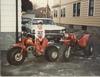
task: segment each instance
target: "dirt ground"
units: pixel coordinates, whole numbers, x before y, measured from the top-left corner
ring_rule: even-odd
[[[14,76],[100,76],[100,35],[99,31],[100,33],[100,28],[87,28],[90,30],[88,30],[92,35],[94,37],[92,37],[94,44],[94,48],[95,56],[91,58],[85,58],[81,56],[75,56],[72,61],[68,62],[60,62],[62,61],[55,62],[51,63],[53,62],[48,62],[44,57],[40,58],[35,58],[32,56],[33,55],[29,53],[29,54],[27,58],[23,64],[19,66],[17,66],[9,65],[6,59],[6,55],[7,51],[3,50],[5,51],[0,51],[0,60],[1,68],[0,72],[1,70],[1,75],[4,76],[11,76],[9,75]],[[62,49],[63,51],[63,47],[61,47]]]

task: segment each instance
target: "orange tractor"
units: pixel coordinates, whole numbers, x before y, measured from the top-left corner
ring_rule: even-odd
[[[57,46],[56,46],[53,44],[48,42],[47,39],[44,39],[42,41],[40,40],[39,44],[41,44],[40,46],[41,46],[39,50],[41,50],[39,51],[36,50],[39,48],[36,44],[35,36],[31,34],[26,33],[26,37],[20,39],[22,40],[18,42],[12,46],[13,47],[9,49],[7,55],[7,59],[9,63],[9,64],[14,65],[19,65],[23,63],[28,54],[28,51],[32,51],[32,54],[37,57],[38,56],[45,56],[47,60],[52,62],[57,60],[59,56],[59,52]],[[41,51],[42,47],[41,49],[42,45],[41,47],[43,41],[44,40],[45,42],[44,41],[45,47],[43,53],[41,53],[41,55],[37,53]]]

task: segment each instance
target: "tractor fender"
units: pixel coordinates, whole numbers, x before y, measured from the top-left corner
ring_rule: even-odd
[[[27,56],[27,50],[25,46],[20,43],[15,43],[17,44],[13,44],[12,48],[21,48],[22,49],[21,52],[23,55]]]
[[[14,43],[12,47],[18,47],[23,49],[27,48],[25,46],[20,43],[16,43],[15,45]]]

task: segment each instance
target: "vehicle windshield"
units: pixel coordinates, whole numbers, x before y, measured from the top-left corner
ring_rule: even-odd
[[[22,24],[28,24],[32,21],[31,20],[30,18],[22,18]]]
[[[53,25],[55,23],[51,20],[47,20],[49,19],[45,20],[47,19],[33,19],[33,23],[32,21],[33,24],[38,24],[38,21],[41,21],[39,20],[43,21],[43,24],[48,25],[48,24]]]

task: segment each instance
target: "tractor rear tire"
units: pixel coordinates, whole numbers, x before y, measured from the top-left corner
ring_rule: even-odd
[[[57,61],[57,60],[59,57],[59,51],[57,47],[55,46],[49,46],[46,48],[45,55],[46,59],[51,62]]]
[[[93,55],[94,51],[94,46],[92,41],[90,39],[86,48],[84,48],[84,55],[87,57],[89,57]]]

